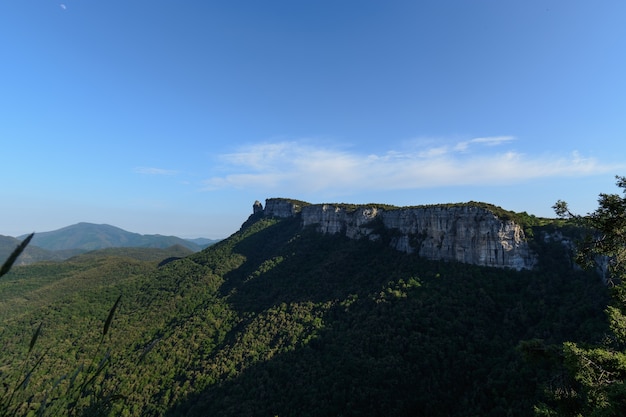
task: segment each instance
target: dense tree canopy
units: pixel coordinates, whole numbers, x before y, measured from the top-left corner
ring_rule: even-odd
[[[14,401],[25,413],[39,414],[44,401],[55,399],[56,408],[48,407],[40,415],[55,415],[76,403],[67,393],[74,374],[80,376],[93,363],[98,376],[81,405],[88,415],[95,415],[95,407],[105,415],[138,416],[331,416],[531,416],[545,385],[559,366],[550,359],[550,346],[559,346],[566,340],[595,341],[607,330],[601,313],[606,306],[605,287],[594,273],[573,269],[567,247],[552,237],[564,231],[558,224],[534,225],[534,250],[541,255],[535,270],[518,271],[427,260],[391,249],[384,233],[379,241],[352,240],[342,236],[322,235],[301,226],[297,218],[278,219],[253,216],[236,234],[210,248],[181,259],[162,262],[131,251],[83,255],[64,262],[49,262],[15,268],[0,281],[0,378],[5,382],[43,358],[24,389]],[[29,343],[36,332],[37,343]]]
[[[567,341],[563,347],[564,362],[572,379],[553,393],[553,407],[543,405],[538,408],[539,414],[549,415],[605,417],[614,416],[622,416],[626,414],[626,177],[617,177],[617,185],[625,195],[601,193],[598,200],[598,207],[594,212],[584,216],[571,213],[566,202],[558,201],[554,207],[557,214],[575,221],[587,230],[585,237],[578,245],[577,260],[582,266],[603,271],[606,283],[610,287],[611,301],[606,310],[610,328],[610,333],[601,344],[589,345]]]

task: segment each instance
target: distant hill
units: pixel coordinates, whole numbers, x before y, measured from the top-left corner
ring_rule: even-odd
[[[124,247],[167,248],[176,245],[181,245],[195,252],[201,250],[203,246],[193,242],[173,236],[151,235],[144,235],[127,231],[117,227],[105,224],[95,224],[82,222],[77,224],[69,226],[53,231],[36,233],[31,244],[50,251],[67,250],[77,250],[88,251],[107,248]],[[20,239],[26,237],[21,235]]]
[[[205,238],[189,239],[184,239],[173,236],[153,235],[144,235],[127,231],[117,227],[105,224],[95,224],[82,222],[53,231],[36,233],[30,244],[18,259],[15,265],[26,265],[42,261],[61,261],[80,254],[96,250],[118,248],[125,248],[125,253],[131,248],[171,249],[173,247],[179,247],[180,256],[185,256],[189,253],[197,252],[220,241]],[[17,246],[27,235],[16,237],[4,236],[0,235],[0,259],[6,259]],[[159,252],[147,256],[160,257]]]
[[[83,252],[82,250],[68,250],[50,251],[30,244],[24,251],[18,259],[15,265],[26,265],[41,261],[59,261],[65,259]],[[24,238],[16,238],[8,236],[4,236],[0,235],[0,260],[4,261],[14,250]]]
[[[8,236],[0,235],[0,259],[6,259],[9,255],[15,248],[19,244],[21,240],[13,237]]]
[[[69,261],[85,261],[109,257],[122,257],[134,259],[141,261],[160,261],[164,263],[186,257],[194,253],[192,250],[181,245],[174,245],[167,248],[151,248],[131,247],[109,248],[100,249],[80,254],[69,259]]]
[[[220,239],[197,238],[193,239],[184,239],[195,244],[203,248],[205,248],[214,244],[220,241]]]

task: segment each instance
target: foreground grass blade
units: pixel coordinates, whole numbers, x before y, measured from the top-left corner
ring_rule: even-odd
[[[102,338],[104,338],[108,332],[110,326],[114,315],[117,308],[120,302],[122,295],[120,295],[112,307],[106,320],[104,326],[103,331]]]
[[[30,342],[29,347],[28,353],[31,353],[40,334],[42,326],[42,323],[40,323],[37,329],[33,335]]]
[[[12,266],[19,256],[24,250],[34,236],[34,233],[31,234],[25,238],[11,254],[4,263],[0,269],[0,277],[4,275],[9,272]]]

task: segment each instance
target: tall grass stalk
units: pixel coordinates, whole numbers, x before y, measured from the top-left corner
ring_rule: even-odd
[[[23,360],[20,375],[25,375],[21,378],[18,376],[14,376],[17,382],[10,388],[10,381],[3,380],[2,385],[7,389],[0,399],[0,416],[14,415],[17,411],[18,405],[13,405],[13,402],[20,389],[25,389],[34,371],[41,363],[45,355],[42,355],[28,371],[26,371],[35,345],[41,332],[42,325],[41,322],[31,338],[28,351],[25,359]],[[32,233],[24,239],[9,256],[0,268],[0,278],[9,272],[16,261],[33,238],[34,233]]]

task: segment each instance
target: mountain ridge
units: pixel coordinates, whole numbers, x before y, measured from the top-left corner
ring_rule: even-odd
[[[164,248],[176,245],[184,246],[194,251],[198,251],[206,247],[198,244],[191,240],[184,239],[174,236],[168,236],[157,234],[143,234],[127,231],[121,228],[107,224],[98,224],[86,222],[80,222],[56,230],[36,233],[31,244],[47,250],[65,250],[69,249],[92,250],[114,247],[147,247]],[[22,240],[26,235],[17,237]]]
[[[81,222],[51,231],[36,233],[30,244],[18,259],[17,265],[24,265],[42,261],[60,261],[90,251],[114,248],[131,248],[164,249],[178,246],[183,247],[192,252],[197,252],[220,240],[203,239],[196,239],[188,240],[173,236],[166,236],[157,234],[151,235],[145,235],[128,231],[112,225]],[[4,236],[0,235],[0,257],[6,258],[27,235],[16,237]]]
[[[253,206],[253,216],[262,216],[283,218],[298,217],[303,228],[314,227],[319,233],[344,235],[352,239],[368,239],[372,241],[387,238],[391,247],[407,253],[416,253],[426,259],[456,261],[477,265],[511,268],[518,270],[533,268],[537,261],[537,255],[531,249],[525,234],[526,225],[542,221],[525,213],[518,214],[487,203],[476,202],[400,207],[381,204],[313,204],[296,200],[280,198],[266,199],[265,207],[257,200]],[[544,223],[550,220],[543,219]]]

